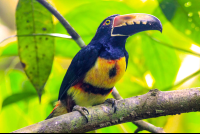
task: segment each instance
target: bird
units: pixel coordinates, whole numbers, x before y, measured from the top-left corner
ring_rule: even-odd
[[[128,37],[139,32],[150,30],[157,30],[162,32],[162,25],[159,19],[154,16],[149,14],[139,13],[132,13],[123,15],[115,14],[110,16],[103,20],[97,29],[96,33],[89,44],[78,52],[72,60],[62,82],[59,93],[58,100],[53,110],[50,114],[46,119],[52,118],[66,113],[72,112],[76,106],[80,106],[84,112],[88,110],[84,107],[97,105],[105,102],[108,96],[112,91],[117,81],[121,79],[125,72],[127,68],[128,64],[128,53],[125,48],[126,41]]]

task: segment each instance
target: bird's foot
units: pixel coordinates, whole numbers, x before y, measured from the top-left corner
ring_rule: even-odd
[[[106,102],[103,103],[108,103],[112,104],[112,108],[114,108],[114,114],[116,112],[117,108],[116,104],[117,106],[117,100],[112,98],[110,98],[104,101]]]
[[[79,106],[80,105],[75,105],[72,110],[72,111],[76,111],[80,112],[80,114],[84,116],[86,118],[87,124],[88,122],[88,117],[86,116],[89,114],[89,110],[88,112],[87,108]],[[87,115],[86,114],[87,111]]]

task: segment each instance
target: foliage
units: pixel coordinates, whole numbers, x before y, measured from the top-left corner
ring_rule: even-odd
[[[43,88],[48,78],[51,69],[54,56],[54,39],[53,37],[43,36],[26,36],[22,37],[18,37],[18,48],[19,52],[18,52],[20,59],[21,62],[25,72],[29,79],[36,89],[39,96],[39,99],[41,99],[41,95],[43,90]],[[36,1],[29,0],[23,1],[25,0],[19,0],[16,11],[16,19],[17,31],[17,35],[27,35],[31,33],[51,33],[54,31],[51,13],[44,7],[39,3]]]
[[[57,8],[84,40],[87,45],[93,37],[98,26],[104,18],[114,14],[145,13],[151,14],[160,19],[163,26],[163,33],[161,34],[157,31],[148,31],[139,33],[129,37],[126,44],[126,48],[129,54],[129,65],[124,77],[118,82],[116,86],[120,94],[124,98],[144,94],[149,90],[156,88],[162,90],[174,90],[184,88],[199,86],[199,80],[198,73],[195,74],[192,81],[184,83],[188,79],[184,79],[188,74],[180,79],[177,78],[185,59],[193,53],[192,46],[198,47],[200,43],[199,34],[200,20],[200,4],[195,0],[188,1],[184,0],[139,0],[135,1],[131,0],[78,0],[74,1],[66,0],[49,0],[53,6]],[[18,55],[23,55],[18,49],[20,45],[15,41],[11,41],[0,47],[0,103],[3,105],[0,108],[0,121],[2,125],[0,125],[1,132],[10,132],[43,120],[47,117],[53,108],[54,103],[57,99],[60,85],[72,58],[80,49],[76,43],[72,39],[54,38],[56,43],[50,44],[54,41],[38,43],[37,45],[45,47],[41,52],[48,54],[51,59],[46,59],[40,63],[29,59],[26,60],[34,65],[46,68],[48,65],[48,69],[52,67],[50,74],[47,81],[44,80],[45,85],[43,94],[41,100],[41,104],[39,104],[37,93],[22,68]],[[154,119],[148,119],[147,121],[159,127],[163,127],[166,132],[200,132],[198,119],[200,114],[196,112],[174,116],[162,117]],[[131,123],[127,123],[97,130],[97,132],[133,132],[137,127]],[[54,25],[55,29],[47,32],[67,34],[63,26],[54,18]],[[25,42],[28,43],[34,38],[39,40],[40,36],[36,37],[19,37]],[[25,19],[20,19],[21,23],[17,22],[20,27],[25,27]],[[35,55],[35,50],[24,50],[24,52]],[[195,72],[192,65],[188,66],[187,70],[192,70],[190,74]],[[25,14],[17,13],[18,18],[23,18]],[[20,10],[27,10],[28,6],[24,7],[20,7]],[[193,60],[199,62],[199,58],[193,56]],[[176,86],[178,81],[181,81],[182,86]],[[38,33],[42,32],[36,27],[34,30]],[[32,12],[45,12],[38,9]],[[22,29],[22,34],[28,34]],[[199,70],[199,66],[197,66],[195,71]],[[54,61],[51,61],[54,53]],[[38,20],[43,17],[37,17]],[[34,77],[33,80],[39,80]],[[186,52],[190,51],[190,55]],[[48,74],[47,71],[45,78]],[[55,51],[53,49],[55,45]]]

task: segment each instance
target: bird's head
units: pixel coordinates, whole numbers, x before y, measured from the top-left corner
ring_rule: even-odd
[[[96,36],[100,37],[106,36],[105,38],[124,36],[122,37],[128,37],[134,34],[142,31],[151,30],[160,30],[158,31],[162,32],[162,27],[161,23],[159,19],[152,15],[140,13],[132,13],[134,14],[120,15],[118,14],[107,17],[100,25],[97,30]]]

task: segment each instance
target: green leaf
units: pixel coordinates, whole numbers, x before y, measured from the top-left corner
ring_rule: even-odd
[[[132,71],[133,76],[137,77],[144,81],[146,83],[144,78],[146,72],[149,72],[152,76],[155,82],[152,88],[157,88],[161,90],[162,90],[167,87],[173,85],[175,79],[179,68],[180,66],[180,62],[176,53],[174,49],[165,46],[160,43],[153,40],[152,36],[158,37],[159,39],[159,36],[164,36],[160,33],[155,31],[151,32],[155,34],[156,35],[149,35],[144,33],[146,32],[140,33],[139,33],[128,40],[128,44],[127,44],[129,55],[131,61],[134,61],[133,65],[134,69],[134,71]],[[166,42],[168,41],[166,38]]]
[[[195,42],[200,44],[199,32],[200,28],[200,5],[198,0],[160,0],[159,4],[162,11],[166,17],[172,24],[175,28],[182,32],[183,34],[191,39]]]
[[[158,42],[155,41],[150,38],[147,37],[146,40],[142,41],[143,42],[142,45],[143,53],[145,57],[146,61],[145,65],[147,66],[155,80],[155,83],[154,88],[158,88],[158,89],[162,90],[167,87],[171,85],[173,85],[174,82],[178,71],[180,66],[180,62],[176,53],[174,49],[164,46]],[[142,39],[146,38],[142,36]]]
[[[4,107],[9,105],[12,104],[13,104],[19,101],[32,98],[33,97],[37,96],[37,93],[30,91],[29,92],[25,91],[27,92],[16,93],[9,96],[4,99],[2,104],[2,108],[4,108]]]
[[[53,37],[45,36],[34,36],[30,37],[18,37],[18,46],[20,59],[26,73],[28,77],[36,89],[38,93],[40,100],[43,89],[43,88],[49,76],[51,69],[54,56],[54,39]],[[52,16],[50,12],[35,0],[19,0],[19,2],[17,6],[16,17],[17,31],[17,35],[24,35],[42,33],[53,33],[53,27]]]
[[[88,1],[88,2],[80,5],[76,5],[73,10],[63,16],[69,21],[69,22],[72,26],[80,35],[84,40],[86,44],[88,44],[94,36],[98,27],[103,20],[107,17],[114,14],[128,14],[133,13],[136,11],[125,4],[125,3],[117,1],[93,1]],[[57,24],[56,25],[56,32],[61,33],[66,33],[66,31],[63,26],[59,23]],[[84,16],[82,15],[83,13],[84,15]],[[75,15],[76,17],[76,18],[74,17]]]
[[[178,6],[177,4],[178,4],[176,0],[166,0],[168,1],[165,0],[161,2],[160,1],[160,6],[162,10],[166,17],[169,21],[173,18]]]
[[[72,58],[74,57],[77,52],[78,54],[78,52],[81,48],[78,46],[74,40],[68,40],[60,38],[56,38],[55,41],[56,41],[55,52],[55,56],[65,57],[68,58]]]
[[[78,11],[79,9],[76,8],[83,5],[86,6],[83,4],[94,3],[94,0],[74,0],[76,1],[68,0],[52,0],[54,4],[56,9],[62,14],[70,13],[71,11],[76,10]],[[103,1],[105,0],[95,0],[95,2],[98,2]],[[69,8],[66,8],[66,5],[71,5],[67,7]],[[112,1],[117,1],[119,0],[110,0]],[[107,0],[109,1],[111,1],[109,0]],[[90,8],[92,8],[91,6]]]
[[[6,45],[1,47],[0,45],[0,56],[17,56],[18,54],[17,42],[15,41],[13,42],[11,42],[7,44]]]
[[[180,125],[184,133],[199,133],[200,130],[199,125],[199,120],[198,120],[200,117],[200,113],[198,112],[191,112],[189,113],[185,113],[181,114],[182,116],[181,125]]]
[[[8,82],[10,86],[8,87],[9,86],[3,88],[4,92],[3,92],[0,94],[4,96],[1,96],[1,97],[6,99],[3,99],[2,107],[3,109],[5,105],[6,106],[15,103],[22,100],[26,100],[38,95],[37,94],[33,86],[22,71],[17,70],[13,69],[11,69],[7,71],[6,75],[7,79],[7,84]],[[5,92],[6,89],[7,93]],[[9,97],[8,95],[9,93]]]
[[[22,83],[26,80],[27,80],[26,76],[25,75],[22,71],[15,69],[11,69],[7,68],[10,70],[6,73],[7,75],[5,76],[7,76],[9,80],[6,81],[9,81],[10,89],[12,90],[12,94],[21,91],[22,87]]]

